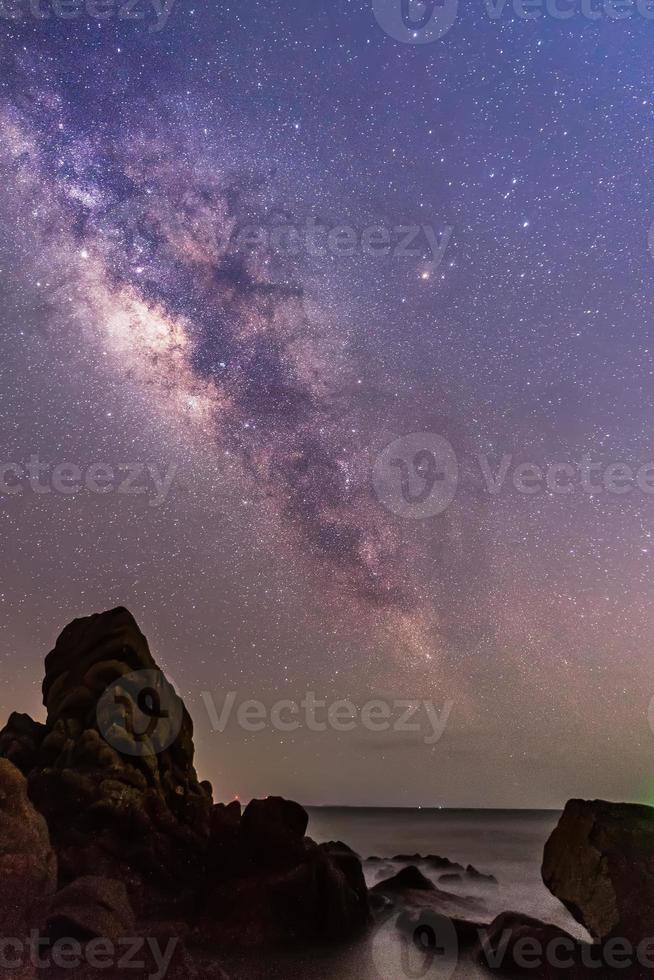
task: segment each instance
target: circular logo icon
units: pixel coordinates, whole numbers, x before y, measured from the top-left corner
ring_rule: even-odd
[[[184,710],[183,703],[172,686],[161,671],[151,669],[128,673],[115,680],[104,692],[98,702],[96,712],[98,728],[107,743],[122,754],[137,756],[155,755],[161,753],[171,745],[179,733],[182,725]]]
[[[373,10],[378,23],[385,32],[394,39],[407,44],[425,44],[434,42],[444,36],[455,23],[458,13],[458,0],[373,0]]]
[[[373,961],[380,980],[396,980],[420,978],[424,980],[450,980],[456,970],[458,961],[458,938],[454,924],[450,919],[431,910],[424,910],[415,918],[401,923],[393,936],[382,926],[373,937],[371,948]]]
[[[435,516],[444,512],[456,496],[459,473],[457,458],[451,445],[444,437],[429,433],[414,433],[397,439],[384,449],[377,459],[373,469],[373,485],[378,499],[389,510],[399,516],[418,520]]]

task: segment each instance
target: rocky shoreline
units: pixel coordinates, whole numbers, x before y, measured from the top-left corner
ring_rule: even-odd
[[[453,956],[451,977],[462,958],[505,976],[586,978],[616,971],[627,977],[654,976],[654,919],[654,811],[647,807],[571,800],[545,849],[542,880],[593,938],[585,945],[555,927],[509,911],[489,922],[483,922],[483,902],[447,890],[469,882],[478,890],[497,887],[493,877],[434,854],[367,858],[378,867],[376,884],[368,890],[360,858],[343,842],[317,844],[307,836],[308,814],[298,803],[275,797],[248,803],[214,803],[211,784],[199,780],[194,767],[193,722],[156,663],[131,613],[123,608],[73,621],[62,633],[45,662],[43,701],[48,714],[44,725],[14,712],[0,734],[0,921],[4,942],[0,978],[141,976],[217,980],[225,977],[220,958],[244,950],[266,956],[279,949],[309,949],[356,941],[393,916],[398,938],[429,957]],[[145,732],[129,723],[138,711],[154,719]],[[385,877],[391,863],[405,865],[398,873]]]

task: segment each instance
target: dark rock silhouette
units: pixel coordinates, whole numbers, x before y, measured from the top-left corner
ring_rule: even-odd
[[[193,765],[192,721],[172,688],[168,685],[151,655],[146,640],[129,612],[121,608],[73,621],[60,635],[53,651],[46,656],[42,696],[48,715],[43,729],[14,714],[0,738],[0,746],[26,766],[30,798],[45,817],[59,861],[60,885],[86,874],[124,880],[138,914],[155,914],[183,910],[190,902],[202,871],[209,835],[211,799],[199,784]],[[181,719],[179,733],[171,745],[161,750],[155,745],[137,755],[136,734],[114,724],[109,742],[99,733],[98,704],[110,683],[144,670],[159,678],[167,708],[178,708]],[[131,704],[137,695],[127,684],[116,691]],[[31,755],[25,742],[29,735],[39,744]]]
[[[99,937],[111,939],[134,935],[136,919],[124,884],[118,880],[86,876],[76,880],[62,889],[53,900],[46,919],[47,933],[53,940],[59,937],[71,937],[84,940]]]
[[[572,800],[567,805],[557,827],[546,844],[542,869],[543,880],[550,890],[595,938],[622,937],[638,943],[652,934],[654,919],[654,809],[644,806]]]
[[[27,797],[27,783],[21,772],[9,761],[0,758],[0,928],[2,936],[18,936],[37,925],[43,915],[43,909],[55,892],[57,880],[57,861],[51,845],[45,820],[36,810]]]
[[[442,957],[446,956],[448,951],[447,947],[452,946],[458,953],[474,948],[482,931],[485,927],[482,923],[456,918],[446,918],[434,911],[426,909],[417,912],[406,910],[402,911],[396,921],[396,928],[423,953],[431,948],[439,955],[438,966],[443,974],[444,965]],[[428,977],[428,968],[426,963],[424,968]]]
[[[305,810],[296,803],[273,797],[265,800],[252,800],[241,816],[239,805],[213,807],[207,887],[200,903],[201,908],[197,937],[201,942],[230,948],[239,947],[247,949],[304,942],[323,942],[346,938],[363,930],[371,922],[367,890],[359,857],[340,841],[319,845],[303,835],[309,821]]]
[[[308,814],[299,804],[277,797],[270,797],[264,800],[252,800],[241,817],[240,831],[244,847],[251,855],[254,861],[265,865],[276,864],[294,864],[301,860],[304,852],[304,838],[308,824]]]
[[[492,875],[483,874],[472,865],[468,865],[465,870],[466,875],[468,879],[476,882],[477,884],[494,886],[498,885],[497,879]]]
[[[464,869],[462,865],[456,862],[453,862],[446,858],[436,855],[429,854],[424,858],[424,862],[431,868],[438,870],[444,870],[455,873],[462,872]]]
[[[29,715],[13,712],[9,718],[7,724],[0,734],[0,757],[10,760],[25,776],[36,766],[38,751],[46,732],[46,726],[33,720]]]
[[[437,889],[432,881],[424,876],[414,864],[404,868],[395,875],[375,885],[373,890],[383,892],[387,892],[408,890],[424,890],[433,891]]]
[[[199,781],[195,771],[192,721],[185,707],[152,658],[146,640],[129,612],[121,608],[74,621],[63,631],[45,662],[43,697],[48,716],[44,725],[14,712],[0,735],[0,909],[6,934],[35,925],[52,941],[65,935],[87,943],[97,937],[112,939],[128,934],[169,936],[177,945],[168,977],[221,977],[219,967],[199,968],[184,942],[232,948],[342,940],[366,928],[370,921],[368,894],[359,858],[344,843],[316,844],[306,836],[308,814],[299,804],[277,797],[252,801],[241,815],[240,803],[213,804],[211,784]],[[146,717],[147,726],[141,731],[133,719]]]
[[[478,929],[478,939],[472,950],[472,957],[487,970],[512,977],[530,976],[545,980],[564,977],[569,980],[585,974],[578,972],[580,965],[580,944],[568,934],[557,927],[515,912],[506,912],[499,915],[489,926]]]

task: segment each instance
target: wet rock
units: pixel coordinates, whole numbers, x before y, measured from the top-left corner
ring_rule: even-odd
[[[412,865],[402,869],[402,870],[392,877],[381,882],[374,886],[373,891],[388,892],[411,890],[422,890],[435,891],[436,887],[433,882],[424,876],[416,866]]]
[[[462,865],[456,862],[453,862],[446,858],[436,855],[429,854],[424,858],[424,862],[431,868],[435,870],[444,870],[450,872],[463,872],[464,869]]]
[[[567,980],[580,976],[580,944],[572,937],[557,927],[514,912],[504,912],[488,926],[480,928],[478,940],[473,949],[472,958],[489,971],[512,977],[530,976],[542,980],[550,980],[556,977]]]
[[[479,939],[480,933],[486,928],[483,924],[463,919],[445,917],[431,910],[416,911],[403,910],[396,921],[396,928],[419,949],[439,948],[444,956],[448,948],[460,951],[474,948]]]
[[[492,875],[483,874],[471,865],[468,865],[465,870],[467,878],[473,881],[477,884],[482,885],[497,886],[498,884],[497,879]]]

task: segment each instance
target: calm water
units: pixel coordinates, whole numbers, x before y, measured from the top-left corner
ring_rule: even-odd
[[[481,903],[479,913],[469,917],[488,923],[501,911],[512,910],[555,923],[582,939],[584,933],[542,883],[540,869],[544,844],[559,820],[559,813],[534,811],[479,811],[310,808],[309,834],[317,841],[343,840],[365,859],[372,855],[386,858],[398,854],[437,854],[464,865],[472,864],[480,871],[494,875],[500,884],[498,888],[477,887],[467,882],[458,885],[446,884],[447,891],[476,898]],[[410,976],[423,976],[425,980],[446,980],[452,975],[458,980],[471,980],[488,976],[470,963],[461,963],[454,974],[437,966],[422,974],[406,968],[402,961],[395,923],[397,915],[393,915],[367,939],[335,954],[314,954],[310,957],[281,957],[264,964],[249,960],[224,964],[233,980],[317,980],[321,978],[349,980],[403,980]],[[397,869],[391,865],[382,871],[378,864],[363,864],[368,882],[372,886],[381,877],[387,877]],[[438,875],[423,865],[422,872],[437,883]]]

